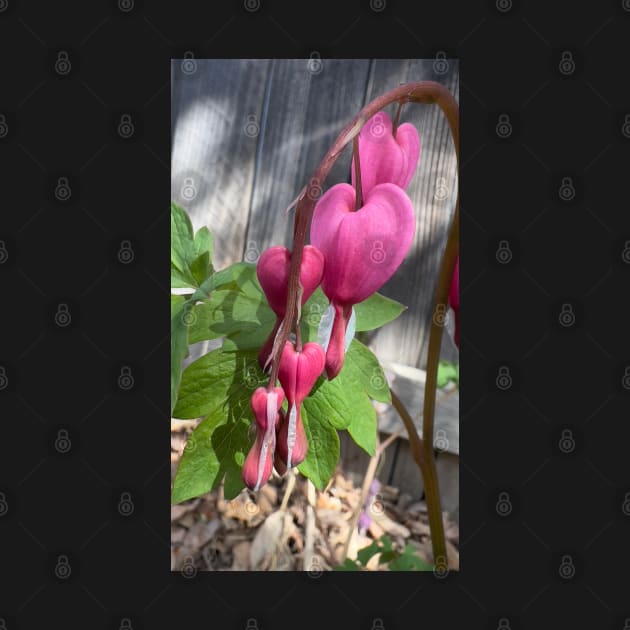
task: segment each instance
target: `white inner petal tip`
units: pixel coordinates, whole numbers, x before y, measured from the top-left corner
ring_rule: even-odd
[[[355,310],[352,306],[351,316],[348,323],[346,330],[345,337],[345,351],[347,351],[354,337],[356,330],[356,315]]]
[[[317,342],[324,350],[325,353],[328,347],[332,331],[332,328],[334,320],[334,309],[331,303],[329,304],[320,321],[317,336]]]

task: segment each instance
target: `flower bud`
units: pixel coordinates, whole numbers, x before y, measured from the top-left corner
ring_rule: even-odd
[[[278,461],[285,472],[288,467],[298,466],[305,459],[308,451],[308,444],[306,434],[300,414],[299,407],[293,406],[290,414],[283,414],[280,419],[276,436],[276,469],[280,472],[278,468]],[[296,433],[290,438],[289,434],[291,417],[291,413],[295,413],[294,431]]]
[[[256,491],[269,480],[271,475],[276,444],[276,428],[279,422],[279,411],[284,399],[284,393],[281,388],[274,388],[271,392],[260,386],[254,392],[251,399],[251,405],[255,418],[257,432],[256,439],[245,460],[242,471],[242,477],[245,484],[251,489]]]
[[[288,469],[301,462],[306,456],[308,446],[305,432],[300,416],[300,408],[301,404],[310,392],[324,368],[325,360],[325,352],[319,344],[312,342],[306,343],[298,353],[291,342],[287,342],[282,353],[279,366],[278,377],[282,385],[289,404],[288,414],[280,422],[277,434],[277,454]]]
[[[409,123],[399,125],[394,136],[392,132],[392,122],[387,112],[378,112],[364,124],[360,132],[358,141],[361,177],[361,186],[364,199],[375,186],[382,183],[392,183],[403,189],[407,187],[413,176],[419,159],[420,151],[420,138],[415,126]],[[355,167],[353,158],[351,169],[352,186],[355,187]]]

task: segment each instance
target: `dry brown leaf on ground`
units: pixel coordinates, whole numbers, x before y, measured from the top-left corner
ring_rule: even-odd
[[[291,553],[288,546],[289,540],[295,533],[295,529],[290,513],[278,511],[270,515],[259,528],[250,548],[250,566],[252,570],[291,570],[293,563],[291,559]]]

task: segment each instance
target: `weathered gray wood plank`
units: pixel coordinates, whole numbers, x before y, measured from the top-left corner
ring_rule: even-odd
[[[207,224],[215,240],[214,264],[219,269],[241,259],[251,199],[261,116],[263,111],[265,88],[271,64],[269,60],[219,60],[194,60],[196,67],[181,60],[173,61],[174,78],[173,107],[176,113],[172,155],[172,199],[179,203],[190,213],[195,229]]]
[[[291,247],[294,214],[284,211],[307,183],[328,149],[343,128],[362,106],[370,67],[370,60],[323,60],[320,66],[309,66],[307,59],[273,61],[257,160],[255,182],[244,255],[246,260],[254,261],[259,253],[271,245],[282,244]],[[324,190],[336,183],[348,180],[351,156],[349,148],[333,168],[324,186]]]

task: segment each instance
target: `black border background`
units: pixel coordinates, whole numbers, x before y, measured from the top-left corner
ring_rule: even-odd
[[[630,351],[627,334],[629,265],[623,255],[630,237],[626,182],[630,139],[623,126],[630,109],[626,81],[630,42],[630,3],[624,0],[581,7],[567,1],[535,7],[517,0],[413,7],[398,0],[307,5],[269,0],[208,4],[181,2],[169,7],[141,1],[36,3],[4,0],[0,2],[0,152],[3,207],[0,211],[0,283],[2,294],[0,489],[1,619],[7,629],[39,627],[45,622],[61,628],[245,627],[251,617],[259,628],[374,628],[378,617],[386,630],[421,626],[488,628],[624,627],[630,612],[623,569],[629,562],[630,482],[626,457]],[[199,57],[354,57],[435,57],[439,52],[460,60],[462,233],[461,426],[462,439],[461,506],[462,572],[446,576],[393,574],[198,574],[190,578],[169,572],[168,369],[168,227],[170,132],[170,61],[188,51]],[[126,140],[116,133],[123,112],[131,113],[136,132]],[[125,518],[116,510],[122,491],[131,493],[134,512]],[[125,265],[116,257],[122,240],[130,240],[135,260]],[[496,248],[506,239],[515,255],[507,265],[497,261]],[[116,386],[122,366],[128,366],[135,380],[129,390]],[[500,492],[509,494],[512,509],[503,517],[495,507]],[[495,133],[500,114],[513,124],[509,138]],[[497,374],[506,366],[513,381],[508,389],[497,387]],[[72,195],[59,199],[54,190],[65,176]],[[64,327],[54,323],[62,303],[71,317]],[[68,59],[67,75],[54,71],[58,59]],[[564,198],[557,193],[568,177],[573,188]],[[56,448],[60,436],[69,440],[70,448]],[[570,307],[569,327],[558,317]],[[569,74],[559,69],[569,53]],[[70,572],[58,572],[62,555]]]

